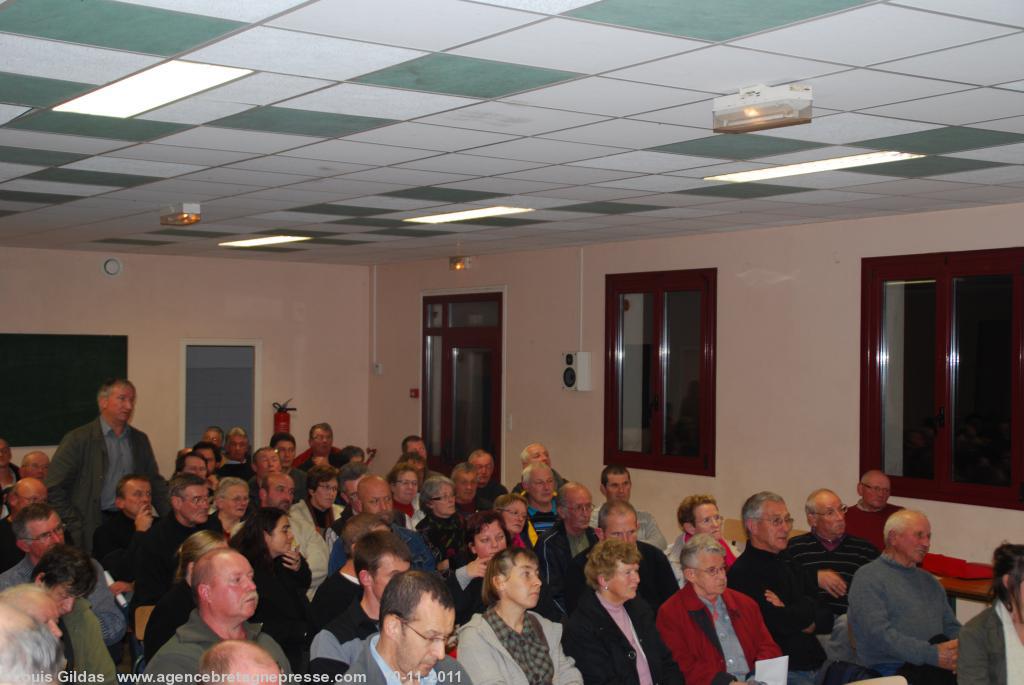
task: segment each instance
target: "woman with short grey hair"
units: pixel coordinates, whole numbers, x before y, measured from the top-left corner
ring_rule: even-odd
[[[465,546],[465,533],[462,520],[456,513],[456,509],[453,480],[443,476],[433,476],[425,480],[420,491],[420,507],[425,517],[416,525],[416,529],[422,534],[437,563],[437,571],[447,575],[451,561]]]

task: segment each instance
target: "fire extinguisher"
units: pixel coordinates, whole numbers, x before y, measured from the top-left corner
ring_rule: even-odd
[[[291,397],[286,402],[282,403],[273,402],[272,405],[275,410],[273,421],[273,429],[274,433],[290,433],[290,416],[288,412],[296,411],[296,407],[290,407],[289,404]]]

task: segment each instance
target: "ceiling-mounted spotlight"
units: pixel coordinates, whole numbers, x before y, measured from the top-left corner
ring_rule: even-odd
[[[763,85],[756,85],[743,88],[737,94],[716,98],[713,102],[713,131],[720,133],[742,133],[807,123],[811,123],[812,113],[812,90],[810,86],[792,84],[780,86],[770,87]]]
[[[472,257],[462,256],[452,256],[449,260],[449,269],[453,271],[462,271],[468,269],[472,266]]]
[[[197,223],[201,220],[200,203],[184,202],[163,207],[161,211],[160,221],[161,225],[180,226],[185,226]]]

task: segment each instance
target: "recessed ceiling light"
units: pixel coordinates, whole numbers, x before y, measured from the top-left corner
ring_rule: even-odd
[[[265,246],[310,240],[311,236],[297,236],[279,235],[261,238],[249,239],[219,243],[218,245],[224,247],[237,247],[241,248]]]
[[[122,118],[130,117],[252,73],[252,70],[181,61],[170,61],[116,82],[53,108],[56,111]]]
[[[702,179],[708,181],[725,181],[738,183],[764,180],[782,177],[829,171],[868,165],[886,163],[923,157],[926,155],[891,151],[877,152],[822,160],[736,173],[705,177]]]
[[[453,222],[512,214],[534,211],[532,208],[523,208],[500,206],[492,207],[428,216],[404,219],[405,222],[433,224]]]

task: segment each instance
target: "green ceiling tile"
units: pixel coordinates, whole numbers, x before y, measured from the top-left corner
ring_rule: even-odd
[[[23,202],[45,204],[50,204],[61,203],[81,199],[80,196],[46,193],[40,193],[24,191],[15,191],[0,189],[0,200],[6,200],[16,202]]]
[[[654,147],[649,150],[676,154],[724,159],[745,160],[774,155],[779,155],[817,148],[824,147],[822,143],[748,134],[720,134],[714,136]]]
[[[322,203],[294,208],[289,210],[289,212],[322,214],[337,216],[346,216],[350,217],[369,216],[395,211],[390,209],[373,208],[335,204]]]
[[[448,202],[454,203],[459,202],[469,202],[489,199],[502,196],[501,194],[488,192],[426,186],[383,193],[388,196],[429,201]]]
[[[37,113],[19,118],[9,123],[4,127],[54,133],[140,142],[150,140],[191,128],[191,126],[164,122],[97,116],[63,112],[41,111]]]
[[[493,227],[513,227],[533,224],[546,223],[542,221],[527,219],[520,219],[500,216],[498,217],[488,217],[484,218],[461,221],[457,223],[479,225]]]
[[[64,41],[157,55],[174,55],[241,27],[242,23],[216,18],[106,0],[25,0],[8,4],[0,13],[0,31],[22,34]]]
[[[345,219],[329,222],[329,223],[382,228],[392,228],[409,225],[402,220],[392,219],[368,218],[354,218],[352,219]]]
[[[326,238],[315,238],[307,242],[320,245],[341,246],[348,246],[365,244],[369,241],[350,240]]]
[[[927,154],[939,154],[1018,143],[1024,140],[1024,135],[1021,134],[983,129],[952,126],[849,143],[850,146]]]
[[[0,72],[0,102],[44,108],[51,106],[93,89],[95,85],[67,81]]]
[[[237,233],[218,232],[199,230],[170,228],[172,229],[163,229],[150,232],[150,234],[157,235],[162,235],[180,237],[205,238],[220,238],[237,235]]]
[[[1007,166],[1002,163],[979,160],[936,156],[929,156],[920,158],[887,163],[870,165],[848,169],[847,171],[871,174],[902,177],[921,177],[962,172],[1001,166]]]
[[[576,73],[447,54],[431,54],[356,78],[354,81],[384,86],[481,98],[494,98],[572,79],[581,75]]]
[[[173,241],[159,241],[139,239],[129,238],[108,238],[91,241],[91,242],[142,246],[159,246],[173,244]]]
[[[452,231],[432,230],[422,230],[406,228],[391,228],[367,232],[371,234],[407,237],[413,238],[420,237],[429,237],[452,234]]]
[[[340,137],[394,123],[394,120],[380,118],[348,115],[277,107],[264,107],[253,109],[208,123],[210,126],[322,137]]]
[[[0,146],[0,162],[37,166],[56,166],[70,163],[88,157],[89,155],[24,148]]]
[[[745,199],[774,196],[808,191],[808,188],[801,188],[768,184],[748,183],[729,183],[721,185],[695,188],[676,192],[680,194],[685,194],[715,197],[739,198]]]
[[[760,0],[622,0],[604,0],[567,12],[568,15],[605,23],[712,41],[722,41],[780,26],[863,4],[868,0],[776,0],[772,2]]]
[[[556,211],[565,211],[589,213],[602,214],[623,214],[665,209],[664,206],[649,205],[630,203],[604,202],[591,202],[579,204],[549,208]]]
[[[26,175],[22,178],[46,181],[81,184],[89,185],[131,187],[162,180],[163,178],[126,174],[62,168],[50,168]]]
[[[281,228],[271,229],[259,232],[259,234],[266,235],[279,235],[284,234],[301,237],[322,238],[339,235],[337,232],[332,232],[309,230],[298,228],[293,228]]]

